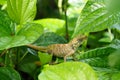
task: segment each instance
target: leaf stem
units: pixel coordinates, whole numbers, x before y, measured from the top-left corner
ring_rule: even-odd
[[[67,41],[69,41],[69,37],[68,26],[67,13],[67,0],[65,0],[64,8],[65,20],[65,25],[66,37]]]
[[[27,50],[21,58],[20,58],[19,62],[21,62],[27,54],[28,52]]]
[[[8,50],[9,49],[5,49],[1,54],[0,57],[2,57]]]

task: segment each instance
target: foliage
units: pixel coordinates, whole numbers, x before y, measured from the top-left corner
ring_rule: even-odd
[[[64,35],[66,33],[62,33],[60,32],[65,30],[64,29],[65,21],[61,19],[49,18],[44,19],[36,20],[33,22],[41,24],[44,28],[44,31],[49,32],[54,32],[60,35]]]
[[[43,79],[44,80],[57,80],[55,79],[60,80],[74,80],[72,79],[77,80],[98,80],[96,75],[93,69],[87,64],[80,62],[69,62],[65,63],[62,63],[57,65],[51,66],[50,65],[46,65],[42,72],[38,77],[39,80]]]
[[[1,11],[0,12],[0,19],[1,17],[0,21],[1,19],[0,23],[1,21],[0,25],[1,23],[0,27],[0,31],[2,31],[0,35],[0,50],[7,49],[13,47],[19,46],[31,43],[35,41],[39,36],[42,32],[43,30],[42,26],[39,24],[31,23],[27,23],[24,25],[23,26],[23,27],[17,34],[15,30],[14,30],[16,26],[15,23],[13,23],[5,12]]]
[[[76,27],[74,32],[73,35],[74,36],[77,34],[84,33],[95,32],[103,30],[107,28],[108,28],[120,20],[117,18],[119,17],[119,13],[113,14],[109,14],[109,13],[104,6],[106,5],[104,5],[98,4],[91,1],[88,1],[86,4],[86,5],[83,9],[77,21]]]
[[[6,4],[6,0],[1,0],[0,3],[0,5],[2,5]]]
[[[14,69],[7,67],[0,67],[0,74],[1,80],[13,80],[11,79],[17,80],[21,80],[21,78],[18,72],[17,73]]]
[[[60,10],[60,14],[59,18],[51,18],[47,16],[47,18],[40,19],[36,20],[34,19],[37,12],[36,9],[37,9],[36,5],[40,0],[26,0],[6,0],[1,0],[0,3],[1,7],[0,14],[0,64],[0,78],[3,80],[9,79],[7,80],[42,80],[40,79],[47,80],[69,80],[73,79],[78,80],[119,80],[120,72],[119,74],[120,68],[119,55],[120,49],[120,36],[119,38],[120,32],[120,11],[119,7],[120,5],[119,0],[84,0],[76,3],[68,1],[69,4],[62,2],[58,9],[64,11],[65,4],[68,8],[66,10],[68,9],[68,21],[69,39],[73,38],[80,34],[84,34],[88,36],[88,39],[78,49],[72,58],[70,57],[66,60],[69,62],[63,62],[63,59],[57,57],[57,59],[53,56],[46,53],[36,51],[27,47],[26,44],[31,44],[41,46],[47,46],[53,44],[61,43],[63,44],[68,42],[64,37],[67,33],[65,33],[65,23],[67,23],[64,18],[62,13]],[[3,5],[7,5],[7,10],[6,8],[2,9]],[[78,61],[76,63],[74,59]],[[50,62],[54,60],[56,62]],[[55,65],[49,65],[53,63]],[[75,9],[73,12],[73,8]]]
[[[21,24],[26,23],[24,22],[29,22],[33,20],[36,14],[36,0],[7,0],[7,11],[10,16],[10,18],[14,20],[16,23]]]

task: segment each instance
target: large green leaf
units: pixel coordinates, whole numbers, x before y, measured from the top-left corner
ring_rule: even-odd
[[[16,23],[21,24],[32,21],[34,18],[36,14],[36,0],[7,0],[7,11],[9,15],[11,18],[12,19],[16,22]]]
[[[109,14],[105,7],[104,7],[105,5],[98,4],[94,2],[90,1],[89,0],[86,4],[86,5],[83,9],[77,21],[75,30],[73,34],[73,36],[78,35],[76,34],[84,33],[95,32],[103,30],[111,26],[117,22],[118,20],[118,16],[120,16],[116,13],[117,14]]]
[[[39,80],[98,80],[96,75],[93,69],[87,64],[80,62],[65,62],[67,63],[63,63],[56,65],[50,65],[52,66],[48,65],[49,66],[46,65],[44,69],[42,71],[38,77]]]
[[[10,18],[8,16],[5,11],[0,11],[0,37],[7,36],[13,35],[12,34],[12,32],[10,26],[12,22]]]
[[[52,32],[48,32],[44,33],[33,43],[40,46],[47,46],[51,44],[64,43],[66,43],[67,42],[65,38],[56,34]]]
[[[20,75],[18,74],[19,73],[14,70],[14,69],[7,67],[0,67],[0,80],[21,80]]]
[[[110,66],[108,64],[108,56],[118,49],[120,49],[120,41],[118,40],[114,40],[113,43],[108,46],[94,49],[87,51],[82,54],[80,54],[78,58],[81,59],[79,60],[87,63],[91,65],[92,66],[99,67],[103,67],[101,68],[106,67]]]
[[[23,28],[19,31],[17,35],[24,36],[26,37],[26,40],[30,41],[28,42],[32,42],[36,40],[37,40],[38,37],[43,33],[43,29],[42,25],[35,23],[29,23],[25,24]]]
[[[91,65],[91,66],[98,67],[102,67],[102,68],[110,66],[108,64],[107,56],[116,50],[116,49],[109,47],[100,47],[102,48],[98,48],[84,52],[84,53],[79,55],[79,57],[80,61],[85,62]]]
[[[65,31],[64,30],[65,21],[60,19],[50,18],[45,18],[47,19],[43,19],[34,21],[36,23],[37,23],[41,24],[44,28],[44,30],[48,32],[48,31],[51,32],[55,32],[61,35],[63,35]]]
[[[39,24],[32,23],[28,23],[24,25],[24,28],[23,28],[19,31],[17,35],[11,36],[6,36],[0,37],[0,50],[7,49],[13,47],[19,46],[32,43],[42,34],[43,30],[42,26]],[[7,32],[6,29],[5,31]]]
[[[6,2],[6,0],[0,0],[0,5],[4,5]]]

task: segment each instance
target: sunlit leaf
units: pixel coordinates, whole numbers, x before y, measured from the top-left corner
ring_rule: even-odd
[[[6,4],[6,1],[8,0],[0,0],[0,5],[2,5]]]
[[[11,36],[6,36],[0,37],[0,50],[4,49],[8,49],[9,48],[23,45],[32,43],[38,38],[40,38],[38,37],[42,34],[43,30],[42,26],[39,24],[37,24],[33,23],[35,24],[29,23],[28,23],[24,25],[24,28],[19,31],[17,35]]]
[[[52,60],[52,55],[50,55],[46,53],[38,52],[38,54],[40,61],[42,65],[48,63]]]
[[[21,24],[32,21],[34,18],[36,14],[36,0],[7,0],[7,11],[9,15],[11,18],[12,19],[16,22],[16,23]]]
[[[118,22],[119,19],[118,18],[119,14],[118,13],[114,14],[109,14],[106,8],[105,9],[105,5],[98,4],[90,1],[89,0],[86,4],[86,5],[80,15],[77,21],[75,30],[73,34],[73,37],[78,34],[84,33],[95,32],[100,31],[106,29],[111,26],[117,22]]]
[[[46,65],[44,69],[43,68],[42,73],[39,74],[38,79],[41,80],[98,80],[96,75],[93,69],[87,64],[79,62],[65,62],[67,63],[63,63],[56,65],[47,65],[49,66]]]
[[[29,23],[25,24],[23,28],[19,31],[17,35],[24,36],[25,36],[28,41],[33,42],[35,39],[36,41],[38,37],[43,33],[43,29],[42,25],[35,23]]]
[[[65,21],[61,19],[49,18],[44,19],[36,20],[33,22],[41,24],[44,28],[45,32],[55,32],[61,35],[65,34],[64,33],[64,29]],[[61,32],[62,30],[62,34]]]

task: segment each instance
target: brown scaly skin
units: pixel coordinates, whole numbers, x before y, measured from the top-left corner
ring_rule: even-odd
[[[66,61],[66,58],[69,56],[73,55],[77,49],[87,37],[83,35],[80,36],[80,35],[72,39],[69,43],[65,44],[54,44],[46,46],[47,47],[40,46],[30,45],[32,44],[28,45],[27,46],[36,50],[44,52],[53,54],[55,56],[60,57],[64,57],[64,61]]]

